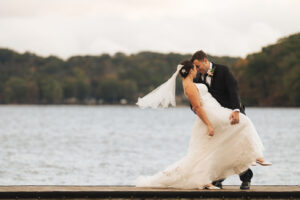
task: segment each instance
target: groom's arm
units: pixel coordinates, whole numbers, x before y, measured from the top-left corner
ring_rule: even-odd
[[[234,77],[227,66],[224,68],[225,72],[225,81],[226,87],[229,93],[230,101],[232,109],[240,109],[240,102],[238,92],[238,87],[236,79]]]

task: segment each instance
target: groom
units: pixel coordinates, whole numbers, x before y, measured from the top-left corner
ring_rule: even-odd
[[[194,80],[195,83],[201,83],[205,84],[208,88],[208,90],[211,94],[222,106],[234,110],[229,117],[232,125],[239,123],[239,114],[240,112],[245,114],[245,107],[241,104],[238,93],[238,88],[236,79],[235,79],[227,66],[216,64],[209,61],[207,55],[201,50],[194,53],[191,60],[196,66],[198,72],[196,78]],[[250,168],[244,172],[239,175],[242,182],[240,189],[250,189],[250,184],[253,173]],[[222,183],[224,179],[212,182],[212,184],[218,187],[222,188]]]

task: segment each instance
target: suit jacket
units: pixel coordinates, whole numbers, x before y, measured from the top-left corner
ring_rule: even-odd
[[[204,81],[202,81],[201,75],[199,72],[194,80],[195,83],[203,83],[207,85],[208,86],[208,90],[217,101],[224,107],[231,109],[240,109],[241,112],[244,113],[244,106],[241,104],[240,99],[238,93],[238,88],[236,79],[234,77],[227,66],[216,64],[214,62],[212,68],[215,68],[213,75],[211,78],[211,83],[209,87]]]

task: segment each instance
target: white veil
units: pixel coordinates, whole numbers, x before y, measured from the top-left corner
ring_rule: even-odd
[[[143,109],[148,107],[153,108],[165,108],[169,106],[170,103],[172,106],[176,106],[175,96],[176,78],[179,72],[179,70],[184,66],[180,64],[179,64],[176,71],[169,80],[164,83],[148,94],[141,98],[139,96],[138,101],[136,104]]]

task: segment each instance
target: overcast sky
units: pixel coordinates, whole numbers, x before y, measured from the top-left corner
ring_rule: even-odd
[[[191,53],[197,50],[201,49],[213,55],[245,56],[250,53],[258,51],[264,46],[274,43],[280,38],[300,31],[300,0],[178,0],[0,0],[0,47],[10,48],[20,52],[30,51],[43,56],[56,55],[65,58],[74,55],[98,55],[104,53],[114,53],[120,51],[128,54],[146,50],[162,52]]]

